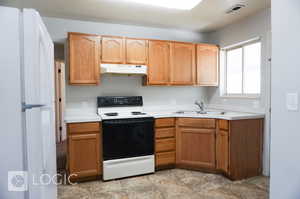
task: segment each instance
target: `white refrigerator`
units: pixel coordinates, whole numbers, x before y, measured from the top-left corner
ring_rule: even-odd
[[[57,198],[57,189],[55,181],[56,167],[55,121],[54,104],[54,48],[53,43],[39,14],[35,10],[29,9],[20,10],[15,8],[0,7],[0,106],[0,137],[0,199],[53,199]]]

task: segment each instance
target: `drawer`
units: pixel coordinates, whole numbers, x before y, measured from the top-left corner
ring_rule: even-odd
[[[218,134],[221,136],[227,136],[228,137],[229,136],[229,132],[227,131],[221,130],[217,132],[219,133]]]
[[[95,132],[100,132],[100,123],[98,122],[91,122],[87,123],[72,123],[68,124],[68,133],[72,134],[77,133]]]
[[[156,140],[155,151],[158,152],[175,151],[176,145],[175,138],[170,138],[166,139],[162,139]]]
[[[179,126],[188,127],[201,128],[210,129],[214,129],[216,125],[216,123],[215,119],[206,119],[190,118],[181,118],[179,119],[178,120],[178,124]]]
[[[162,118],[160,119],[156,119],[155,122],[155,127],[171,127],[175,126],[175,118]]]
[[[155,165],[158,166],[170,165],[174,165],[176,161],[176,153],[174,152],[165,152],[161,153],[157,153],[155,156],[156,160],[155,161]]]
[[[175,136],[175,128],[157,128],[155,131],[155,137],[159,139],[164,138],[176,137]]]
[[[229,121],[227,120],[220,120],[218,121],[219,127],[219,129],[225,130],[229,130]]]

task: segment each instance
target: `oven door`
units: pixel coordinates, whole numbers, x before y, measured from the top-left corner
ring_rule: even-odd
[[[111,160],[126,158],[130,158],[143,156],[154,155],[154,118],[135,118],[133,119],[122,119],[106,120],[102,121],[103,133],[103,157],[104,161]]]

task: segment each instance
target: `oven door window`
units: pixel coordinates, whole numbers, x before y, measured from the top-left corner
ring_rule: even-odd
[[[152,155],[154,154],[154,118],[137,118],[135,119],[129,119],[107,120],[102,122],[103,130],[103,156],[104,160],[109,160],[127,158],[143,156]]]

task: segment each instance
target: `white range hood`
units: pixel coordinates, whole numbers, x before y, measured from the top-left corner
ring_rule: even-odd
[[[104,74],[119,74],[136,75],[147,75],[147,66],[145,65],[134,65],[116,64],[101,64],[101,73]]]

